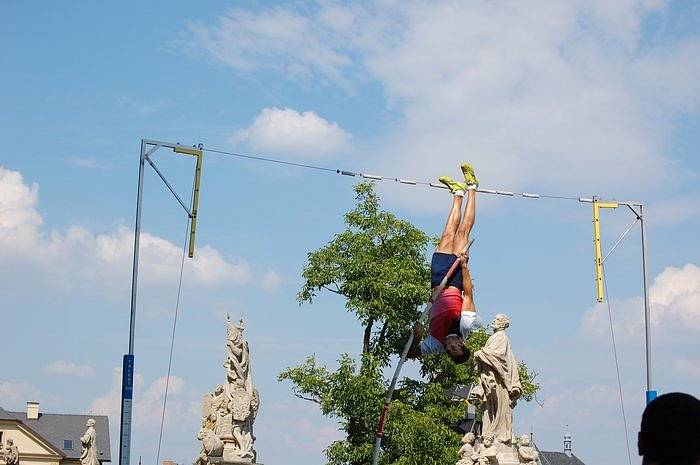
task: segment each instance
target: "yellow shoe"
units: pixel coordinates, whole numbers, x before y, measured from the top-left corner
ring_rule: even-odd
[[[447,186],[451,193],[454,194],[458,191],[466,192],[466,186],[462,183],[453,180],[447,176],[442,176],[438,178],[439,182]]]
[[[465,182],[468,186],[473,186],[478,189],[479,183],[473,168],[469,163],[464,163],[461,165],[461,169],[464,176]]]

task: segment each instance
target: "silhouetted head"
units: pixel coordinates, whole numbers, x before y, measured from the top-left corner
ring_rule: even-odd
[[[638,436],[638,454],[643,456],[643,465],[700,465],[700,400],[688,394],[680,393],[668,393],[660,396],[647,405],[642,415],[641,426]]]
[[[463,342],[462,337],[455,334],[450,334],[445,338],[444,345],[446,352],[453,362],[459,364],[467,362],[470,356],[470,352]]]

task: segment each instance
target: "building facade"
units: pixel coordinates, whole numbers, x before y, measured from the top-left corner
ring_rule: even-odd
[[[111,461],[108,417],[97,415],[50,414],[40,412],[39,402],[27,402],[27,409],[22,412],[8,411],[0,408],[0,439],[3,451],[9,438],[18,448],[20,459],[20,465],[79,465],[82,451],[82,445],[80,439],[86,431],[86,421],[91,418],[95,420],[95,428],[97,435],[96,445],[100,464]],[[2,454],[0,454],[0,465],[5,465]]]

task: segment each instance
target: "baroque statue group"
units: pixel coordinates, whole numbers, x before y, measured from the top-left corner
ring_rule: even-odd
[[[218,463],[256,463],[256,453],[254,446],[253,424],[260,404],[259,392],[253,386],[249,355],[249,346],[243,335],[244,328],[242,320],[235,326],[227,316],[226,329],[226,346],[227,356],[223,366],[226,373],[226,383],[217,385],[214,392],[205,395],[202,404],[203,412],[201,428],[196,437],[201,441],[202,447],[195,465],[209,465],[213,460]]]
[[[462,439],[462,445],[458,453],[459,459],[456,465],[540,465],[539,455],[528,435],[517,437],[513,431],[513,410],[522,394],[518,363],[512,351],[506,330],[510,325],[510,320],[506,315],[498,313],[490,324],[493,332],[482,348],[473,354],[478,374],[478,380],[469,392],[468,401],[477,406],[481,424],[480,431],[466,433]],[[227,316],[226,327],[226,358],[223,364],[226,382],[215,387],[214,391],[205,395],[202,404],[202,424],[197,436],[201,443],[201,449],[195,465],[256,463],[256,453],[254,446],[253,424],[260,404],[259,392],[253,386],[248,343],[243,336],[243,322],[234,325]]]
[[[539,465],[539,454],[531,442],[530,436],[526,435],[517,438],[513,432],[513,410],[522,393],[522,388],[519,377],[519,368],[505,330],[510,326],[510,320],[506,315],[498,313],[494,318],[491,324],[493,332],[483,347],[473,355],[479,377],[477,382],[470,391],[468,400],[476,405],[481,418],[482,428],[478,436],[473,432],[466,433],[462,439],[462,445],[458,453],[459,459],[456,465],[517,465],[522,464]]]

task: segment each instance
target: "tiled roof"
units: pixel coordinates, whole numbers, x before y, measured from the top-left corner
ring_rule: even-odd
[[[540,457],[540,461],[541,465],[586,465],[573,454],[569,456],[562,452],[539,451]]]
[[[97,435],[96,441],[99,461],[111,461],[108,417],[99,415],[48,414],[40,413],[38,420],[28,420],[25,412],[12,412],[0,408],[0,420],[17,420],[31,429],[57,449],[63,452],[67,458],[78,459],[82,451],[82,446],[80,440],[86,429],[86,421],[91,418],[96,422],[95,428]],[[64,440],[72,440],[73,450],[64,449]]]

